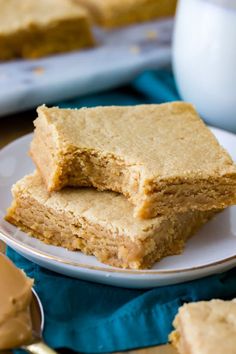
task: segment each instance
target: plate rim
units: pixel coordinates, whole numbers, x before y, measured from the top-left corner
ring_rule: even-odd
[[[94,266],[76,262],[77,261],[72,261],[66,260],[58,256],[56,256],[40,250],[38,250],[34,247],[28,245],[17,239],[12,236],[5,234],[1,227],[0,232],[0,239],[4,241],[8,245],[6,240],[10,240],[15,247],[27,252],[28,250],[29,254],[51,261],[68,266],[90,270],[94,270],[102,272],[117,273],[127,274],[144,275],[154,275],[179,274],[187,272],[191,272],[211,268],[217,266],[236,260],[236,256],[231,256],[221,260],[213,262],[203,265],[195,267],[187,268],[183,269],[183,268],[172,270],[154,270],[150,269],[144,270],[135,270],[120,268],[110,267],[112,268],[106,268],[102,266]],[[30,234],[29,237],[34,238]]]
[[[197,271],[219,266],[220,265],[236,260],[236,255],[225,258],[224,259],[208,263],[204,265],[197,266],[189,268],[181,268],[173,270],[154,270],[150,269],[144,270],[136,270],[117,268],[114,267],[106,268],[102,266],[94,266],[81,263],[73,261],[66,260],[58,256],[53,255],[41,250],[37,250],[36,248],[26,244],[19,240],[5,233],[0,224],[0,240],[2,240],[8,245],[8,240],[17,248],[19,248],[27,253],[27,251],[32,255],[41,258],[58,263],[63,265],[68,266],[85,269],[90,271],[93,270],[102,272],[115,273],[127,274],[144,275],[152,275],[181,274],[181,273]],[[15,139],[0,149],[0,156],[8,149],[14,144],[30,137],[34,133],[29,133]],[[211,130],[216,131],[227,134],[236,139],[236,134],[227,131],[216,127],[208,126]],[[34,237],[28,236],[32,238]]]

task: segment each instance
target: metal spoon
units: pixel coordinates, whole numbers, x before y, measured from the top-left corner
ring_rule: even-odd
[[[33,338],[31,342],[31,343],[22,346],[21,349],[33,354],[56,354],[57,352],[52,349],[44,342],[42,338],[42,334],[44,326],[44,313],[42,305],[40,300],[35,290],[33,288],[32,291],[33,295],[30,309],[31,315],[33,334]]]

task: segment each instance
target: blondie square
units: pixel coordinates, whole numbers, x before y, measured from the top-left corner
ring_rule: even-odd
[[[213,300],[206,302],[201,302],[186,304],[179,309],[179,312],[174,321],[173,324],[176,329],[170,336],[170,339],[180,354],[229,354],[236,354],[236,300],[231,301]]]
[[[0,60],[5,60],[18,57],[31,58],[35,58],[56,53],[69,51],[92,46],[94,42],[90,28],[89,21],[86,10],[78,6],[70,0],[0,0]]]
[[[176,6],[177,0],[127,0],[123,1],[117,0],[73,0],[78,3],[85,6],[89,11],[95,23],[103,27],[107,28],[111,28],[128,25],[141,22],[148,21],[158,18],[163,17],[170,16],[174,15]]]
[[[217,208],[223,208],[236,202],[236,167],[228,154],[219,144],[211,132],[204,124],[190,104],[179,102],[157,105],[153,104],[124,107],[113,106],[109,107],[83,108],[78,110],[38,107],[38,117],[35,121],[35,130],[30,152],[33,159],[43,177],[49,191],[58,190],[66,186],[93,186],[100,190],[110,190],[124,194],[131,202],[135,206],[134,215],[143,218],[149,218],[172,212],[184,212],[189,210],[207,210]]]
[[[147,220],[135,219],[133,215],[133,208],[123,195],[112,192],[100,192],[94,189],[83,189],[67,188],[57,192],[48,193],[40,176],[37,172],[36,174],[25,177],[14,185],[12,190],[14,199],[5,219],[46,243],[58,246],[62,246],[70,250],[80,250],[85,253],[94,255],[102,262],[117,267],[137,269],[142,268],[149,268],[157,261],[166,256],[181,253],[188,238],[216,212],[197,212],[199,211],[168,215]]]

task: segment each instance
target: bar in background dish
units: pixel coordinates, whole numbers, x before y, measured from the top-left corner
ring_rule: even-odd
[[[181,307],[173,323],[175,329],[170,336],[170,341],[180,354],[236,354],[236,300],[230,301],[215,300],[185,304]]]
[[[35,58],[56,53],[71,51],[92,46],[94,42],[87,13],[85,9],[75,4],[70,0],[0,0],[0,60],[6,60],[19,57],[28,58]]]
[[[175,102],[158,105],[154,104],[122,107],[118,106],[87,108],[77,110],[41,107],[38,108],[38,117],[35,121],[35,131],[30,151],[32,158],[43,177],[49,191],[58,190],[66,186],[93,186],[100,190],[110,190],[124,194],[134,206],[134,215],[143,218],[149,218],[174,212],[184,212],[190,210],[208,210],[218,208],[223,208],[236,203],[236,167],[229,155],[220,145],[212,133],[199,117],[192,105],[181,102]]]
[[[205,212],[198,211],[176,214],[169,214],[165,216],[146,220],[134,219],[132,206],[123,195],[112,192],[99,192],[94,189],[84,188],[79,189],[67,188],[57,192],[48,193],[40,175],[36,173],[25,177],[14,185],[12,190],[13,196],[13,202],[7,213],[6,220],[48,244],[65,247],[70,250],[80,250],[86,254],[95,255],[99,261],[116,267],[136,269],[149,268],[157,261],[164,257],[181,253],[188,238],[192,235],[215,214],[215,211]]]
[[[175,12],[177,0],[73,0],[77,3],[83,5],[87,8],[90,13],[93,20],[96,24],[101,26],[105,28],[112,28],[116,27],[129,25],[134,23],[138,23],[148,21],[155,19],[164,17],[173,16]]]

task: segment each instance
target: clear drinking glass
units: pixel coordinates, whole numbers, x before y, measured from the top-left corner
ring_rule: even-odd
[[[194,104],[202,117],[207,123],[227,129],[236,132],[236,0],[179,0],[174,31],[173,46],[173,68],[179,92],[183,99]]]

